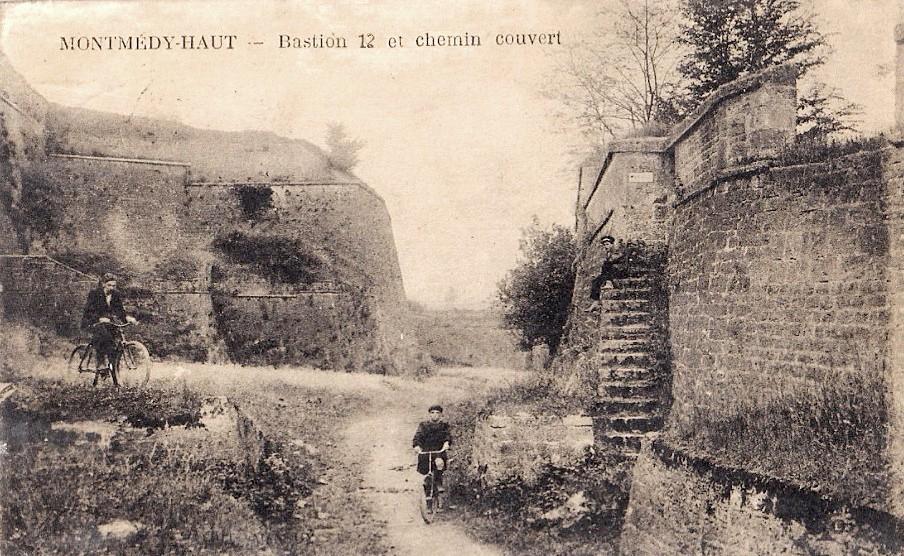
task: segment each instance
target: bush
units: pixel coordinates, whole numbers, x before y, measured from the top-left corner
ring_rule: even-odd
[[[503,325],[519,334],[519,344],[524,349],[529,349],[539,343],[547,343],[553,356],[557,352],[567,319],[575,280],[574,262],[576,250],[574,237],[571,231],[555,224],[548,230],[542,230],[536,220],[525,230],[520,244],[521,260],[498,285],[498,296],[502,306]]]

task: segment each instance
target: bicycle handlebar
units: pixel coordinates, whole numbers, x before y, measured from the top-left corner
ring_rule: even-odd
[[[446,449],[441,449],[443,450],[431,451],[427,451],[423,450],[417,453],[422,454],[436,454],[443,453],[447,451]]]
[[[121,324],[111,321],[109,322],[97,322],[92,324],[91,326],[103,325],[107,325],[112,326],[118,328],[124,328],[138,323],[127,322]]]

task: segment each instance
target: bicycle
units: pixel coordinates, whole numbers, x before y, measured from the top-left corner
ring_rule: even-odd
[[[424,477],[423,485],[424,489],[423,493],[419,500],[419,508],[422,518],[428,525],[434,521],[437,510],[442,508],[443,498],[443,492],[439,490],[436,484],[435,475],[436,470],[434,466],[436,455],[446,453],[446,449],[437,451],[421,451],[418,456],[425,455],[428,462],[428,472]],[[443,460],[448,463],[448,457]]]
[[[99,367],[96,349],[91,342],[80,344],[75,347],[70,354],[67,363],[67,370],[77,373],[79,377],[88,376],[93,376],[92,386],[96,387],[100,379],[104,380],[109,376],[112,380],[114,387],[123,386],[140,388],[146,385],[150,377],[150,357],[148,349],[140,341],[126,339],[123,329],[133,323],[118,324],[112,322],[94,325],[112,326],[116,331],[114,338],[114,351],[106,365]]]

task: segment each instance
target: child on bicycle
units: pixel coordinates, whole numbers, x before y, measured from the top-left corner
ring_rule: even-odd
[[[432,460],[436,487],[438,492],[444,492],[442,476],[446,466],[447,457],[445,451],[449,449],[452,439],[449,424],[442,420],[443,408],[439,405],[433,405],[428,408],[429,419],[420,423],[412,441],[412,445],[418,456],[417,472],[425,476],[431,469],[430,461]],[[430,454],[421,452],[443,452]]]

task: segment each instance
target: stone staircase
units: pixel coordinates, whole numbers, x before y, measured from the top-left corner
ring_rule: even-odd
[[[668,374],[667,345],[661,344],[667,337],[667,308],[661,269],[654,267],[641,267],[631,269],[630,277],[613,280],[615,288],[604,288],[601,292],[594,362],[596,368],[597,400],[592,412],[593,416],[596,444],[612,446],[628,456],[636,456],[643,439],[655,437],[662,425],[668,397]]]

